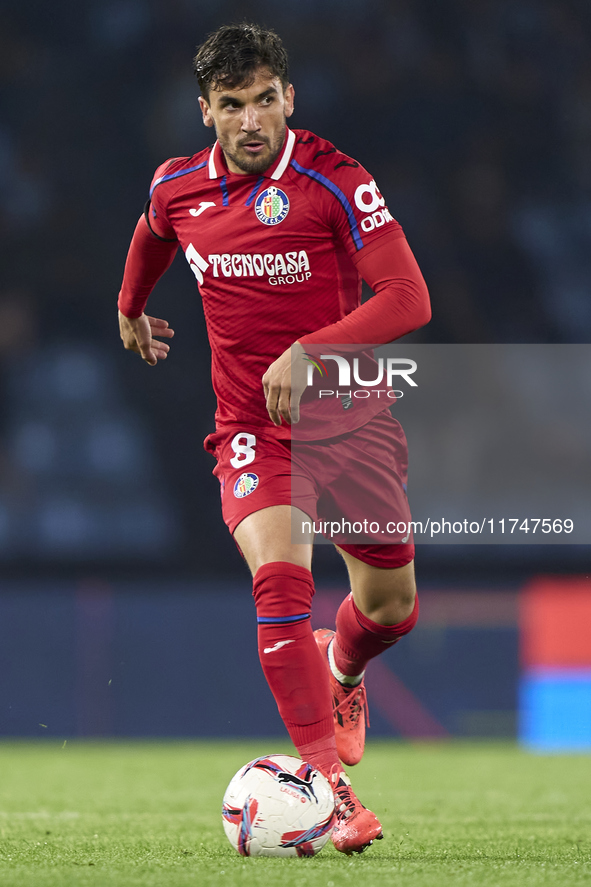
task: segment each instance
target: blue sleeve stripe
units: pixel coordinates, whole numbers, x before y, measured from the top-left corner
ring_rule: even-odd
[[[207,161],[205,161],[194,167],[184,169],[174,173],[166,174],[158,178],[153,184],[150,190],[150,197],[151,197],[155,188],[160,184],[166,181],[177,178],[201,169],[207,165]]]
[[[317,171],[305,168],[298,164],[296,160],[292,158],[291,165],[298,173],[305,175],[318,182],[330,191],[341,204],[347,215],[351,233],[351,235],[358,250],[362,248],[364,244],[360,235],[356,219],[352,208],[344,193],[329,179]]]
[[[281,617],[257,617],[257,623],[262,624],[276,624],[291,623],[305,620],[311,618],[311,613],[310,612],[297,615]]]
[[[228,206],[229,200],[228,196],[227,181],[227,176],[223,176],[220,180],[220,185],[222,192],[223,199],[222,202],[222,206]]]
[[[249,207],[255,198],[258,191],[260,187],[264,180],[264,176],[260,176],[257,181],[250,194],[245,204],[246,207]]]

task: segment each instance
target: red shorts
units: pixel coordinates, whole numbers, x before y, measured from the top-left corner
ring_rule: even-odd
[[[406,565],[414,559],[414,546],[410,529],[411,516],[406,494],[407,468],[407,445],[402,426],[385,410],[357,430],[328,440],[308,442],[280,440],[256,427],[236,426],[227,427],[208,436],[203,446],[218,459],[213,472],[220,482],[223,518],[232,534],[244,517],[265,508],[283,504],[297,507],[311,518],[315,530],[364,563],[383,568],[393,568]],[[352,535],[360,542],[351,542],[351,528],[361,530]],[[382,545],[380,537],[389,541]],[[346,527],[341,523],[346,516]]]

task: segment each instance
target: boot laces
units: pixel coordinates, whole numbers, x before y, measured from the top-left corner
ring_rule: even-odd
[[[341,702],[335,707],[335,711],[340,713],[356,727],[360,716],[363,711],[365,716],[366,726],[370,728],[368,709],[365,686],[362,684],[355,688],[351,689]]]
[[[335,766],[331,774],[331,783],[336,783],[333,789],[335,800],[335,812],[339,822],[347,819],[357,812],[360,803],[354,794],[350,785],[348,785],[342,777],[341,771]]]
[[[355,802],[351,796],[351,790],[345,786],[342,788],[338,788],[335,794],[338,799],[335,809],[337,817],[340,821],[347,819],[356,812],[356,806]]]

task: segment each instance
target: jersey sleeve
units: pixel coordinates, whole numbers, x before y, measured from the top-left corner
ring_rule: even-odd
[[[167,188],[158,187],[171,178],[176,164],[179,160],[183,160],[186,158],[172,158],[159,166],[155,173],[150,186],[149,199],[145,208],[145,214],[148,225],[152,231],[158,238],[170,241],[177,240],[176,235],[167,214]]]
[[[145,205],[143,216],[139,219],[129,247],[118,303],[119,310],[128,318],[137,318],[143,313],[149,296],[156,283],[173,261],[178,245],[178,240],[166,213],[166,191],[158,186],[167,180],[177,161],[185,158],[173,158],[160,165],[157,169],[151,182],[149,198]]]
[[[156,283],[173,261],[177,248],[177,242],[155,236],[148,226],[144,214],[138,221],[129,249],[125,266],[122,284],[118,300],[118,307],[122,314],[129,318],[137,318],[143,313],[149,296]]]
[[[357,254],[357,270],[374,291],[375,295],[339,321],[300,338],[300,344],[334,344],[355,346],[359,343],[376,345],[390,342],[426,324],[430,320],[431,312],[428,290],[415,258],[405,238],[398,237],[392,230]]]
[[[368,250],[386,234],[390,239],[405,236],[401,227],[391,214],[374,178],[357,161],[333,149],[316,153],[324,155],[314,167],[306,170],[300,167],[297,171],[316,181],[321,186],[318,190],[319,208],[325,220],[343,244],[353,261],[361,250]]]
[[[314,190],[317,200],[316,208],[333,234],[343,244],[358,272],[374,291],[374,297],[337,322],[300,338],[302,344],[334,344],[354,346],[358,343],[375,344],[390,342],[427,323],[430,318],[430,307],[427,287],[400,225],[392,216],[374,178],[357,162],[325,142],[310,158],[310,169],[292,164],[296,171],[315,181],[321,187]]]

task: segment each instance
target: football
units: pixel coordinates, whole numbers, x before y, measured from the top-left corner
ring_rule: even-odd
[[[232,779],[224,795],[222,813],[224,830],[232,846],[243,856],[271,856],[278,857],[313,856],[320,851],[329,838],[335,823],[333,792],[327,779],[309,764],[295,757],[284,755],[271,755],[258,758],[243,766]]]

